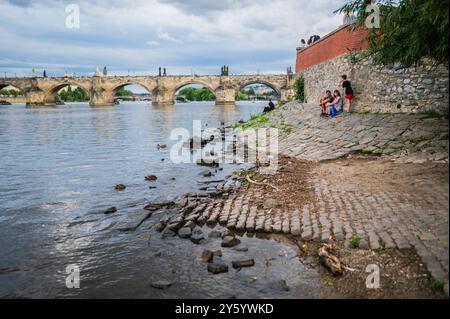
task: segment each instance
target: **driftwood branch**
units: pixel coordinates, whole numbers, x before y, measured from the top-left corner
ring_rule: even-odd
[[[334,247],[333,245],[326,244],[322,244],[320,248],[319,247],[319,252],[318,254],[320,263],[325,267],[335,276],[339,276],[343,274],[343,269],[342,265],[340,261],[336,256],[332,254]]]
[[[249,183],[261,186],[268,186],[276,190],[276,191],[280,191],[280,189],[268,183],[262,183],[256,182],[252,180],[251,179],[249,175],[248,176],[247,174],[246,179]]]

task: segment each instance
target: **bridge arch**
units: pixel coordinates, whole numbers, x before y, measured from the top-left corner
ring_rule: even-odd
[[[261,84],[266,86],[270,88],[275,92],[276,92],[279,97],[281,97],[281,89],[276,85],[267,81],[258,79],[254,79],[256,80],[252,80],[246,81],[242,83],[236,88],[238,91],[242,91],[247,87],[253,85]]]
[[[148,93],[152,99],[154,99],[153,98],[155,94],[155,88],[157,87],[151,87],[147,84],[137,81],[129,80],[114,86],[109,94],[111,99],[115,101],[119,100],[120,99],[126,100],[130,100],[130,97],[134,102],[135,98],[135,95],[133,91],[127,89],[127,91],[131,91],[132,94],[133,92],[133,96],[123,95],[119,94],[121,90],[126,88],[129,86],[135,86],[139,87]]]
[[[26,92],[26,88],[22,88],[18,86],[13,83],[5,82],[1,83],[0,84],[0,99],[3,98],[11,98],[24,97]]]
[[[65,88],[70,87],[75,87],[81,89],[84,93],[85,96],[90,98],[90,88],[85,86],[85,85],[77,83],[76,81],[72,82],[66,82],[53,86],[49,89],[46,91],[44,91],[44,103],[47,104],[52,104],[56,102],[55,100],[58,93],[59,93]]]
[[[142,83],[139,81],[131,81],[131,80],[118,84],[120,85],[115,85],[112,90],[112,93],[115,95],[121,89],[127,86],[134,85],[140,86],[141,87],[148,91],[151,95],[152,94],[155,88],[154,87],[150,87],[146,84]]]
[[[216,92],[217,88],[215,88],[209,83],[208,83],[205,81],[194,79],[196,80],[191,80],[185,81],[178,83],[177,84],[174,88],[172,94],[171,92],[172,97],[172,101],[176,99],[177,92],[178,92],[185,87],[189,86],[190,85],[198,85],[202,86],[206,88],[213,93],[216,98]]]

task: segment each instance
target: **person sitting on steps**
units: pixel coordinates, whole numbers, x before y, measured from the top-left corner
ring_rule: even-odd
[[[343,106],[344,104],[343,99],[339,90],[335,90],[334,93],[334,100],[330,103],[327,106],[327,113],[331,116],[329,117],[334,117],[343,111]]]
[[[321,116],[323,116],[327,115],[327,109],[326,111],[327,104],[332,103],[334,99],[334,98],[331,91],[329,90],[326,91],[326,95],[325,97],[320,99],[319,103],[322,110]]]

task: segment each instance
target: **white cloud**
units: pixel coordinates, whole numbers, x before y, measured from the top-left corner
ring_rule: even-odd
[[[78,73],[92,72],[94,65],[107,65],[111,73],[129,72],[156,73],[158,66],[166,66],[171,74],[180,73],[190,74],[193,68],[197,74],[217,74],[222,64],[229,64],[231,73],[274,72],[284,72],[287,66],[295,65],[295,49],[300,39],[315,34],[324,35],[339,26],[342,20],[332,12],[343,4],[345,0],[225,0],[221,1],[199,0],[137,0],[129,1],[109,0],[77,0],[81,10],[81,29],[65,29],[65,6],[72,1],[43,0],[39,1],[15,1],[0,0],[0,73],[20,69],[26,70],[32,65],[39,67],[64,65],[75,66],[70,71]],[[64,72],[62,67],[53,72]]]
[[[160,42],[156,41],[146,41],[146,44],[150,46],[160,46]]]
[[[183,41],[178,39],[171,36],[170,36],[168,32],[165,32],[161,30],[159,30],[157,34],[158,38],[171,42],[179,44],[182,44],[183,42]]]

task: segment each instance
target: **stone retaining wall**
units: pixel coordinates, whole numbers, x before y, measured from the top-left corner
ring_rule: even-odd
[[[308,103],[314,103],[324,96],[324,91],[328,89],[333,90],[338,89],[342,92],[340,78],[341,74],[347,74],[354,87],[356,97],[353,105],[356,112],[402,113],[414,113],[434,110],[443,113],[448,112],[449,96],[449,73],[448,64],[435,66],[429,61],[424,61],[418,66],[407,68],[396,66],[390,68],[374,66],[369,59],[359,59],[358,54],[347,54],[307,68],[296,75],[304,75],[306,95]]]

